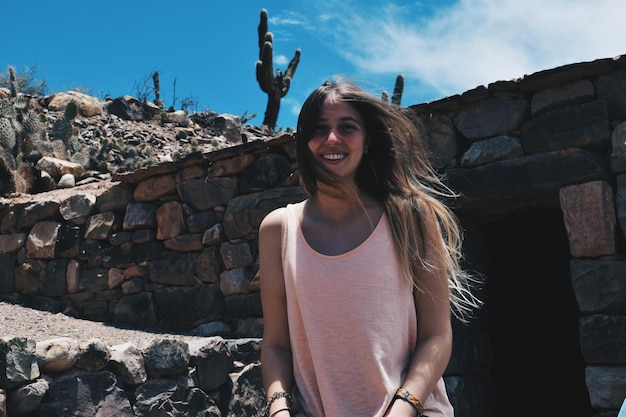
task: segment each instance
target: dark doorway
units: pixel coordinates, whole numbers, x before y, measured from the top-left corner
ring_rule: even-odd
[[[537,210],[514,214],[485,225],[485,230],[490,260],[487,283],[487,306],[493,351],[493,371],[497,398],[494,417],[514,417],[531,415],[538,417],[571,416],[591,417],[592,413],[585,381],[585,364],[580,350],[578,325],[580,312],[570,282],[569,265],[570,257],[568,241],[560,208]]]

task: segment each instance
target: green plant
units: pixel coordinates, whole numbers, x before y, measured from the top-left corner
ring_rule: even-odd
[[[4,100],[0,100],[0,117],[9,119],[11,118],[15,118],[17,114],[17,110],[15,106],[14,105],[14,99],[6,99]]]
[[[67,151],[72,155],[81,151],[81,145],[77,137],[73,136],[72,136],[66,141],[65,146]]]
[[[28,101],[22,96],[17,97],[13,96],[12,98],[0,100],[0,166],[4,172],[1,174],[0,182],[5,183],[0,185],[2,192],[11,192],[29,189],[28,179],[33,177],[30,174],[32,166],[24,157],[30,148],[31,141],[30,123],[25,130],[22,122],[24,119],[24,112],[27,107]]]
[[[16,74],[14,67],[10,66],[9,69],[9,81],[11,88],[11,96],[16,98],[20,91]]]
[[[13,124],[10,119],[1,116],[0,121],[0,145],[5,148],[11,150],[13,149],[16,143],[17,138],[15,129]]]
[[[90,161],[89,152],[87,149],[83,148],[77,152],[72,154],[70,158],[71,162],[84,166],[88,166]]]
[[[23,127],[26,131],[35,133],[41,130],[43,126],[41,122],[40,116],[33,110],[29,109],[24,116],[23,121]]]
[[[24,126],[20,121],[24,119],[23,112],[27,105],[26,99],[22,96],[18,97],[13,97],[9,99],[0,101],[0,144],[7,149],[12,151],[21,138],[24,131]],[[29,135],[32,131],[27,131]]]
[[[22,110],[22,131],[19,139],[21,142],[20,146],[21,148],[21,152],[29,152],[34,146],[35,142],[41,143],[40,142],[47,139],[47,134],[39,114],[35,111],[31,109],[27,109],[24,114]]]
[[[241,118],[241,123],[244,124],[248,123],[251,120],[256,117],[256,113],[254,113],[248,116],[247,114],[247,110],[241,115],[240,120]]]
[[[260,13],[260,21],[258,29],[259,60],[256,61],[256,75],[257,81],[262,91],[268,95],[268,100],[264,117],[263,124],[273,131],[275,128],[280,108],[280,100],[288,93],[292,79],[299,63],[301,51],[297,49],[284,74],[278,68],[274,75],[273,62],[273,34],[269,32],[267,23],[268,13],[266,9],[262,9]]]
[[[37,66],[36,64],[29,67],[26,65],[22,71],[16,71],[14,67],[10,67],[6,73],[0,73],[0,87],[9,88],[14,98],[20,92],[27,95],[39,96],[40,95],[45,95],[47,88],[47,81],[38,79],[37,76]]]
[[[59,119],[54,123],[52,128],[51,135],[54,139],[63,140],[61,141],[66,142],[73,136],[73,131],[72,120],[76,117],[77,113],[77,106],[75,102],[71,101],[67,105],[64,112],[64,117]]]

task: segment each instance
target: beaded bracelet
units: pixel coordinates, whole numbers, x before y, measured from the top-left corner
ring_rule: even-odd
[[[288,402],[288,406],[286,409],[282,409],[271,415],[277,414],[279,411],[290,410],[293,408],[294,404],[292,397],[288,392],[283,391],[279,391],[273,393],[267,401],[262,414],[268,416],[270,408],[274,401],[280,398],[286,398]]]
[[[407,402],[414,407],[418,414],[418,416],[422,416],[425,410],[424,406],[419,399],[410,393],[408,389],[404,388],[399,388],[394,397],[395,398],[401,399]]]

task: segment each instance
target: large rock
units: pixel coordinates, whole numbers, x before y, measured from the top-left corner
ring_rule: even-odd
[[[121,383],[113,373],[106,371],[97,373],[76,373],[63,376],[51,382],[49,389],[40,406],[40,416],[63,417],[67,416],[78,417],[110,416],[121,417],[134,417],[133,409]],[[73,392],[77,395],[67,395]]]
[[[0,388],[9,388],[17,386],[29,381],[32,381],[40,376],[40,369],[38,365],[36,351],[36,345],[35,341],[21,337],[0,337],[0,363],[3,367],[0,371]]]
[[[79,114],[85,117],[89,117],[103,114],[103,105],[97,98],[75,91],[68,91],[55,94],[48,103],[48,109],[55,111],[64,111],[67,105],[71,102],[73,102],[77,105]]]
[[[181,340],[171,339],[154,339],[147,342],[145,346],[140,346],[145,362],[146,370],[149,378],[157,378],[177,376],[186,373],[190,362],[189,345]]]
[[[8,399],[8,415],[22,416],[32,412],[36,411],[49,388],[49,382],[45,379],[39,379],[18,388],[19,389],[9,392]]]
[[[229,379],[229,374],[233,368],[233,358],[224,339],[220,337],[212,337],[205,340],[194,341],[189,343],[189,347],[191,358],[191,365],[195,367],[196,371],[195,378],[197,386],[206,392],[210,392],[218,388]]]
[[[60,337],[36,343],[36,348],[37,360],[42,372],[60,372],[65,371],[73,367],[79,359],[79,343],[73,339],[65,337]]]
[[[145,369],[145,364],[142,353],[136,346],[129,342],[114,346],[110,348],[111,355],[109,366],[114,373],[119,376],[126,385],[133,387],[143,384],[147,381],[147,373]]]
[[[229,407],[230,412],[228,416],[247,417],[257,416],[259,411],[263,409],[264,405],[264,393],[262,389],[261,371],[261,367],[260,363],[254,363],[246,366],[238,372],[234,372],[230,375],[233,384],[231,401]]]
[[[70,174],[77,178],[82,178],[84,174],[84,170],[83,166],[75,163],[52,157],[44,156],[37,163],[37,168],[42,171],[45,171],[57,181],[65,174]]]

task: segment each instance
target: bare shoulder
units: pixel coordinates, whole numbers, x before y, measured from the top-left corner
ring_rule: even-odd
[[[263,253],[265,249],[276,247],[279,248],[282,236],[282,227],[286,211],[285,206],[272,211],[268,214],[265,217],[262,221],[259,228],[259,241],[260,249]]]
[[[272,211],[264,217],[261,223],[259,231],[260,233],[269,232],[277,228],[280,229],[285,215],[286,207],[281,207]]]
[[[286,214],[287,207],[280,207],[275,209],[266,215],[262,222],[261,221],[259,232],[262,233],[266,233],[272,230],[276,229],[280,230]],[[302,210],[306,202],[306,200],[296,203],[290,204],[298,210]]]

